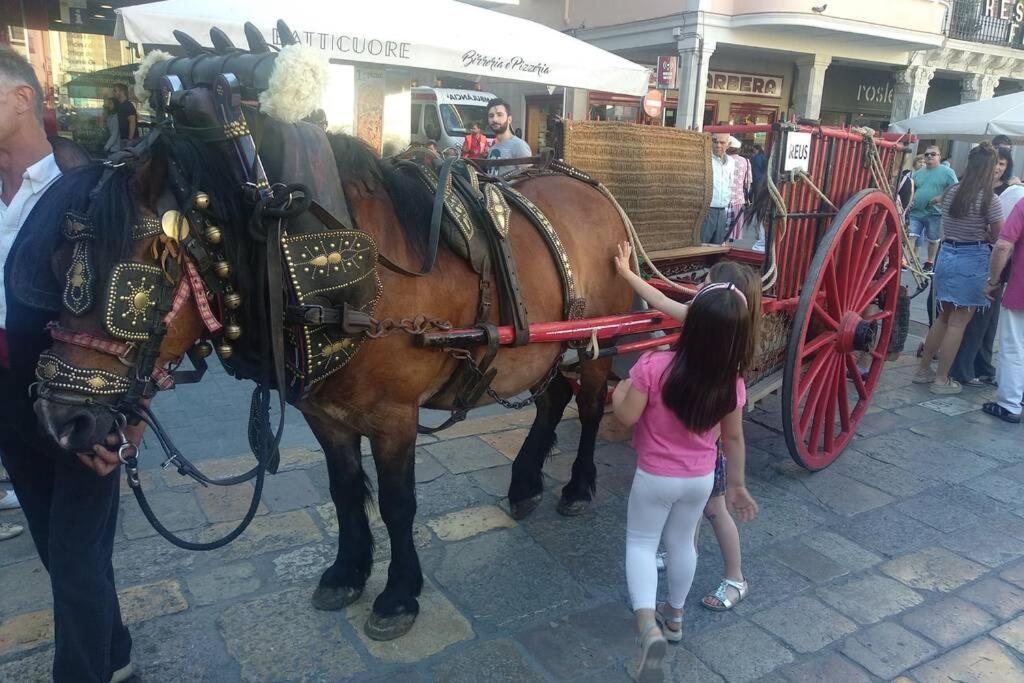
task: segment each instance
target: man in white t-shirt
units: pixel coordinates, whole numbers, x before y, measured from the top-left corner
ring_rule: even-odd
[[[119,502],[118,472],[97,454],[95,458],[56,451],[39,434],[26,388],[39,349],[39,322],[23,303],[11,295],[8,262],[13,247],[35,208],[46,209],[44,197],[62,176],[42,124],[43,93],[32,66],[13,50],[0,46],[0,273],[0,373],[0,453],[20,502],[42,563],[49,572],[52,591],[55,644],[52,676],[55,681],[85,681],[103,683],[124,681],[133,674],[130,636],[121,618],[112,565],[112,554]]]

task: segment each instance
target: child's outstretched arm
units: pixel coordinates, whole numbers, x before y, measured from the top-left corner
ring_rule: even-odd
[[[631,260],[632,248],[629,242],[619,242],[618,247],[618,253],[614,258],[617,271],[630,285],[635,292],[653,308],[667,315],[680,322],[684,321],[688,310],[688,305],[673,300],[646,282],[631,270]]]
[[[752,521],[758,510],[757,504],[747,489],[745,483],[745,443],[743,433],[742,414],[743,406],[738,406],[735,410],[726,416],[721,423],[721,438],[726,460],[726,503],[740,521]]]

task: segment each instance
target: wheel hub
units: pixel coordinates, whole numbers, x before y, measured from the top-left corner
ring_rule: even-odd
[[[843,353],[852,352],[870,352],[877,346],[879,335],[879,326],[878,321],[867,321],[855,313],[850,312],[843,316],[840,326],[838,343],[839,351]]]

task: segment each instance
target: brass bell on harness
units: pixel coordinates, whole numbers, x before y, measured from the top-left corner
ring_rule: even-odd
[[[222,240],[222,231],[220,227],[213,225],[208,225],[205,231],[205,235],[208,242],[212,244],[220,244]]]
[[[189,223],[179,211],[173,209],[164,212],[161,216],[161,227],[165,236],[177,242],[184,240],[188,236],[189,230]]]
[[[241,299],[240,294],[233,292],[224,295],[222,300],[225,307],[232,310],[239,308],[241,304]]]
[[[205,210],[209,208],[210,204],[210,199],[209,195],[204,192],[198,192],[195,197],[194,203],[197,208],[201,210]]]
[[[198,357],[203,358],[209,357],[212,352],[213,354],[213,347],[210,342],[204,341],[196,344],[194,348],[194,352]]]
[[[217,345],[217,350],[218,356],[222,359],[227,359],[231,357],[233,353],[233,348],[231,344],[224,342],[222,342]]]
[[[213,266],[214,271],[219,278],[227,280],[231,273],[231,269],[230,264],[226,261],[216,261]]]
[[[236,340],[242,335],[242,328],[236,323],[232,322],[224,326],[224,337],[230,340]]]

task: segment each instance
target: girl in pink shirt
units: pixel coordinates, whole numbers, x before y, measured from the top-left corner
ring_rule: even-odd
[[[636,617],[640,649],[636,672],[638,681],[660,680],[667,636],[676,641],[681,639],[681,630],[670,625],[682,623],[682,609],[694,575],[697,554],[693,542],[696,527],[712,490],[719,435],[727,457],[727,502],[741,520],[750,520],[758,507],[744,485],[745,450],[742,429],[742,409],[746,399],[743,375],[749,361],[750,316],[744,294],[730,282],[705,285],[687,308],[680,338],[672,351],[645,353],[633,368],[628,379],[618,384],[612,398],[616,416],[625,426],[637,425],[633,441],[639,460],[628,503],[626,569],[628,587]],[[657,578],[656,553],[661,539],[668,550],[666,573],[669,584],[670,604],[656,605]],[[670,626],[665,634],[658,626],[659,620]]]

